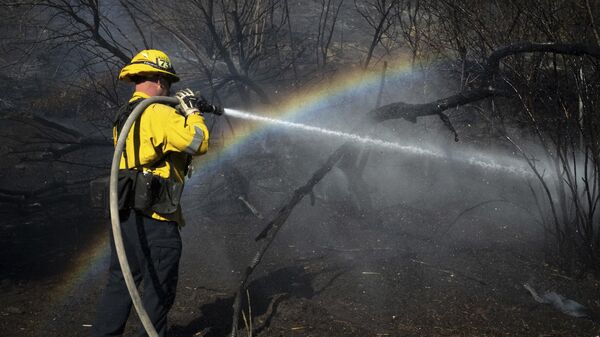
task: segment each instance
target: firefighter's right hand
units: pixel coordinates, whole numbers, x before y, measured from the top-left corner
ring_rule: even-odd
[[[179,101],[178,109],[180,113],[186,117],[194,113],[201,113],[197,106],[199,99],[190,89],[184,89],[177,92],[175,96]]]

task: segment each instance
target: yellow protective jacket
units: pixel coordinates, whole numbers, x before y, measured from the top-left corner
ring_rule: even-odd
[[[187,118],[178,113],[173,107],[162,104],[153,104],[146,108],[138,120],[133,124],[126,141],[125,155],[121,157],[120,169],[136,169],[154,174],[164,178],[174,178],[183,183],[190,157],[207,153],[209,133],[202,116],[198,114],[191,114]],[[173,214],[161,214],[155,213],[147,214],[155,219],[165,221],[176,221],[180,226],[184,225],[180,206]],[[129,102],[150,97],[144,93],[135,92]],[[117,130],[113,128],[113,136],[115,144],[117,139]],[[124,158],[127,157],[127,165]]]

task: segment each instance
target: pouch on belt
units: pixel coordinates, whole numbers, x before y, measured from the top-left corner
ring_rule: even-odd
[[[132,208],[138,210],[146,212],[152,211],[161,214],[170,214],[175,212],[179,205],[183,189],[183,183],[172,179],[166,179],[148,172],[143,172],[136,170],[120,170],[118,183],[119,201],[119,210],[123,210]]]

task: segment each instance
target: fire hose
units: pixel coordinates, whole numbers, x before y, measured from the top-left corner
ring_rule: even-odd
[[[159,337],[157,332],[143,305],[141,298],[131,272],[124,246],[120,222],[118,202],[118,179],[120,162],[124,149],[127,137],[134,123],[146,108],[151,104],[160,103],[176,106],[180,102],[176,97],[160,96],[155,96],[143,100],[135,107],[125,122],[119,135],[116,143],[111,166],[109,185],[109,201],[112,229],[117,256],[126,285],[136,311],[143,326],[149,337]],[[223,109],[207,103],[205,100],[201,99],[198,105],[199,111],[219,114],[223,113]]]

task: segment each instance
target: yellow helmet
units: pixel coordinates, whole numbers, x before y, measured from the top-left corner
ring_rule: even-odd
[[[176,73],[168,56],[164,52],[157,50],[143,50],[134,56],[130,63],[123,68],[120,72],[119,76],[119,80],[132,81],[132,77],[138,76],[162,74],[167,76],[172,82],[178,82],[179,78]]]

